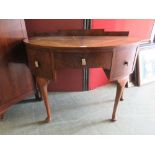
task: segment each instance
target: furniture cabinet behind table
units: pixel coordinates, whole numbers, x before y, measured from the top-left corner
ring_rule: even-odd
[[[27,38],[27,37],[24,20],[13,20],[15,19],[3,20],[1,18],[0,23],[0,117],[3,118],[3,116],[6,110],[12,105],[24,99],[29,95],[31,95],[34,91],[32,80],[32,77],[29,69],[26,64],[26,53],[22,39]]]

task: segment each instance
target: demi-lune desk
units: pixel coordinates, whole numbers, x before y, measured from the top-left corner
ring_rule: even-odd
[[[45,105],[47,113],[46,121],[49,122],[51,119],[51,109],[49,104],[48,97],[47,87],[49,80],[54,80],[57,78],[56,74],[57,70],[65,68],[82,68],[86,67],[89,68],[102,67],[105,71],[106,74],[110,81],[117,81],[117,87],[115,101],[112,116],[112,121],[116,120],[116,112],[119,102],[122,98],[123,93],[125,85],[128,80],[128,76],[132,73],[134,69],[138,51],[138,45],[140,40],[134,38],[121,36],[59,36],[52,36],[50,37],[37,37],[28,39],[24,41],[26,45],[29,64],[30,70],[31,68],[32,73],[36,78],[39,90],[44,100]]]

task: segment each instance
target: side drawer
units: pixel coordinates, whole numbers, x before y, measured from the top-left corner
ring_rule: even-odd
[[[137,46],[138,48],[137,44],[133,44],[131,45],[118,47],[114,49],[114,52],[112,61],[112,65],[110,75],[110,80],[114,80],[120,78],[130,75],[133,71],[135,66],[135,62],[137,57],[137,51],[138,53]]]
[[[53,66],[52,61],[52,53],[49,51],[45,49],[34,49],[28,48],[27,51],[28,58],[29,64],[29,66],[31,70],[34,75],[47,78],[51,78],[53,77],[52,70]]]

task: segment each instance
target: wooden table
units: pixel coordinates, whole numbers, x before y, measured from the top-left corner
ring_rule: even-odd
[[[112,116],[112,121],[116,121],[116,112],[119,102],[122,98],[125,85],[128,80],[128,76],[132,73],[134,69],[138,51],[138,45],[140,40],[133,38],[121,36],[122,37],[112,36],[52,36],[50,37],[41,37],[31,38],[28,40],[23,40],[26,44],[29,63],[29,66],[36,79],[38,86],[44,100],[45,105],[47,113],[46,121],[49,122],[51,119],[51,109],[49,105],[47,88],[49,80],[56,80],[56,74],[57,70],[65,68],[81,68],[88,67],[86,68],[103,67],[106,74],[110,81],[117,81],[117,88],[114,106]]]

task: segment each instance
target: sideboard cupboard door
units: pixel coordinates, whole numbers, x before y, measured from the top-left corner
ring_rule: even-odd
[[[6,19],[0,19],[0,114],[2,114],[12,105],[20,101],[25,99],[28,96],[33,94],[34,90],[32,81],[32,77],[29,69],[27,65],[26,53],[24,45],[22,42],[23,39],[28,37],[27,36],[24,20]]]

